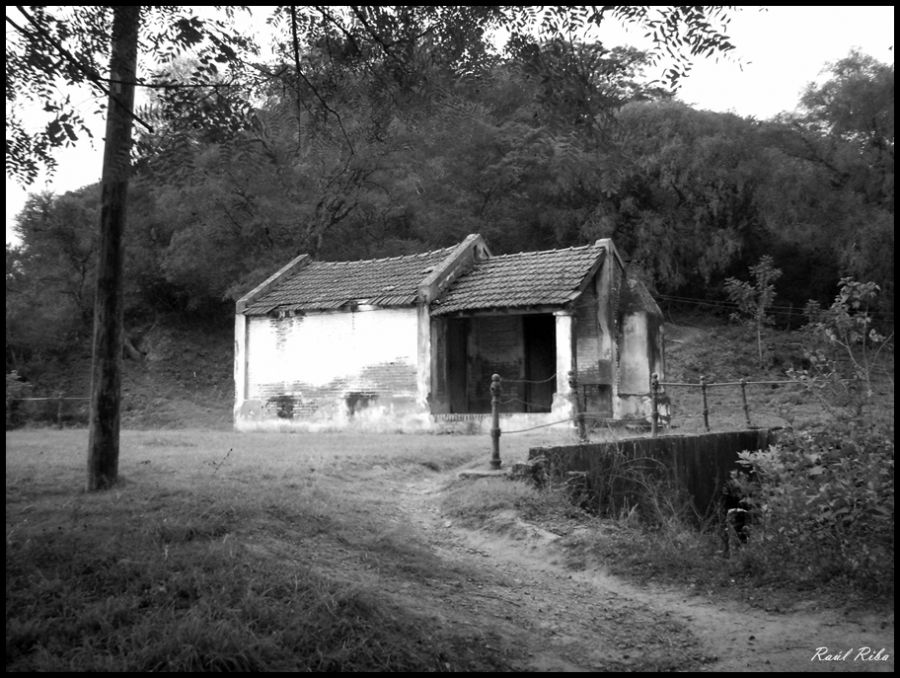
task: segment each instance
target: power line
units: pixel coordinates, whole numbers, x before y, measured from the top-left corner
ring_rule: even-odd
[[[722,300],[703,299],[661,294],[656,294],[655,298],[682,303],[687,303],[732,309],[736,309],[740,306],[736,303]],[[796,306],[773,305],[766,308],[769,310],[785,312],[790,314],[805,315],[803,308]],[[890,311],[868,310],[868,314],[875,317],[893,318],[894,314]]]

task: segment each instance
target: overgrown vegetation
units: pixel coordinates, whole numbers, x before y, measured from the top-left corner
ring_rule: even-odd
[[[870,311],[878,291],[877,285],[844,278],[836,300],[826,311],[812,303],[809,309],[809,369],[790,369],[788,374],[802,382],[822,403],[829,413],[829,421],[821,427],[790,432],[768,450],[742,453],[740,462],[746,473],[735,473],[735,481],[748,502],[756,522],[749,552],[753,568],[769,568],[778,563],[794,577],[820,582],[834,579],[879,593],[893,594],[894,542],[894,413],[875,401],[874,382],[893,378],[890,338],[877,332]]]
[[[809,585],[833,583],[892,597],[894,588],[894,456],[893,431],[838,422],[819,431],[792,432],[767,450],[742,453],[740,462],[750,474],[736,474],[737,485],[747,500],[753,521],[749,541],[739,557],[748,572],[756,575],[778,571],[787,580]]]

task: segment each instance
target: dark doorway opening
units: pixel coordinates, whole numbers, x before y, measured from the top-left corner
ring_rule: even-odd
[[[448,319],[446,329],[446,381],[449,413],[489,413],[491,409],[490,383],[492,374],[500,374],[503,379],[502,412],[550,412],[556,390],[556,338],[555,319],[552,314],[533,314],[529,315],[493,315]]]
[[[556,337],[554,316],[547,314],[523,316],[524,353],[525,357],[525,412],[550,412],[554,395],[556,391]]]
[[[447,379],[449,402],[449,412],[454,413],[465,413],[469,411],[468,395],[468,368],[467,349],[469,330],[469,318],[450,318],[447,325]]]

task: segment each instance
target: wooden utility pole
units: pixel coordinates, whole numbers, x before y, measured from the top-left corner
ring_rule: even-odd
[[[107,489],[116,482],[118,473],[123,332],[123,236],[126,218],[127,194],[130,166],[140,6],[114,6],[114,11],[107,120],[102,175],[102,198],[99,254],[94,315],[90,424],[87,491]]]

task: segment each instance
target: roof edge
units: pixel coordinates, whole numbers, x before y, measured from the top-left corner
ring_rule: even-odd
[[[606,260],[606,254],[612,250],[599,241],[594,245],[603,245],[603,247],[597,255],[595,259],[582,278],[577,288],[569,297],[570,301],[574,300],[583,293]]]
[[[422,280],[418,287],[419,296],[423,302],[429,303],[438,297],[453,281],[466,272],[477,259],[489,258],[491,254],[484,240],[480,234],[470,234]]]
[[[308,254],[301,254],[273,274],[259,285],[236,301],[236,313],[243,313],[250,304],[264,292],[275,282],[286,275],[306,266],[312,261]]]
[[[614,257],[623,271],[627,268],[620,254],[614,244],[611,238],[604,238],[602,239],[598,239],[595,244],[602,246],[610,252]]]

